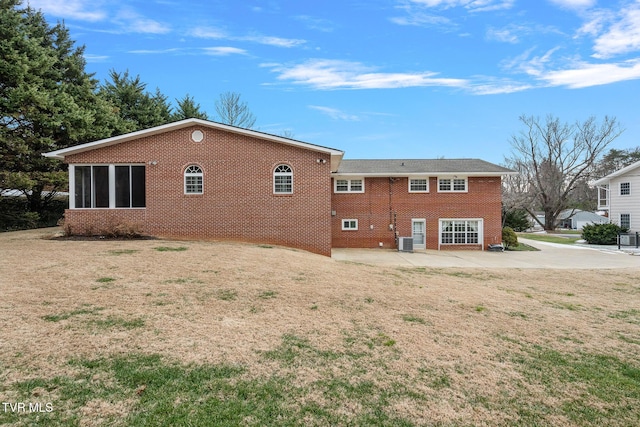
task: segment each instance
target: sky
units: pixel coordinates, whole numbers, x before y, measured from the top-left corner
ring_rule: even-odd
[[[189,93],[215,121],[215,102],[224,92],[238,92],[256,117],[256,130],[274,134],[286,133],[296,139],[345,151],[345,158],[480,158],[500,165],[511,153],[510,139],[525,129],[520,116],[546,117],[551,115],[571,124],[593,116],[601,122],[605,116],[616,117],[625,131],[609,147],[620,149],[640,147],[640,0],[262,0],[131,0],[29,0],[31,7],[41,10],[52,24],[63,20],[76,44],[85,46],[86,70],[103,82],[112,70],[138,75],[152,93],[158,88],[173,103]]]

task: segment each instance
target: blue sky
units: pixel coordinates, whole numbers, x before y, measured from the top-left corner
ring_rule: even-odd
[[[481,158],[499,164],[510,151],[510,137],[523,129],[519,115],[556,116],[567,122],[608,115],[616,117],[626,130],[610,148],[632,148],[640,145],[640,0],[325,0],[321,1],[275,0],[118,1],[110,0],[30,0],[31,6],[41,10],[52,23],[63,19],[76,43],[86,46],[87,69],[103,82],[111,69],[140,76],[152,92],[157,87],[173,102],[189,93],[214,120],[216,99],[225,91],[239,92],[257,118],[257,130],[277,134],[288,131],[297,139],[344,150],[347,158]]]

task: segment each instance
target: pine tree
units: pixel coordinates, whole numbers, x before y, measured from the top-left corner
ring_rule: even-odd
[[[60,23],[54,26],[48,25],[43,14],[28,7],[24,9],[20,0],[0,0],[0,189],[17,189],[27,197],[29,212],[41,214],[57,191],[66,188],[67,177],[64,166],[59,162],[42,157],[42,153],[110,136],[124,126],[108,103],[97,96],[97,81],[85,72],[84,47],[76,47],[64,25]]]
[[[209,120],[206,112],[201,111],[201,107],[200,104],[196,103],[194,98],[187,94],[185,97],[179,100],[176,100],[178,105],[176,110],[172,116],[172,120],[175,121],[191,118],[196,118],[204,120]]]
[[[118,114],[127,124],[131,131],[136,131],[168,123],[171,121],[171,109],[167,101],[167,97],[161,93],[158,88],[154,94],[149,93],[146,89],[147,84],[142,82],[140,76],[131,77],[128,71],[121,73],[111,69],[110,74],[110,81],[106,81],[100,88],[99,95],[115,106]]]

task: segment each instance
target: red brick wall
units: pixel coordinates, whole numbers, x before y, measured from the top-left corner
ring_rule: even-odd
[[[332,241],[334,247],[351,247],[376,248],[382,242],[384,248],[395,248],[395,234],[388,226],[395,222],[399,236],[412,236],[411,219],[426,219],[426,249],[438,249],[439,235],[439,219],[450,218],[480,218],[484,220],[484,245],[501,242],[501,177],[469,177],[468,182],[468,193],[437,193],[437,177],[432,177],[429,181],[429,193],[408,193],[408,178],[394,178],[392,183],[389,178],[365,178],[365,193],[332,194],[332,210],[337,213],[332,218]],[[358,219],[358,231],[343,231],[341,219]],[[447,245],[446,249],[481,249],[481,245]]]
[[[83,210],[66,210],[66,222],[77,229],[88,223],[99,222],[108,215],[116,215],[126,221],[140,221],[143,225],[144,231],[156,236],[201,239],[227,239],[290,246],[330,256],[331,198],[330,155],[200,126],[195,126],[70,156],[65,161],[71,164],[146,163],[146,209]],[[273,195],[273,168],[282,162],[293,168],[293,195]],[[198,164],[204,171],[204,195],[184,195],[183,170],[190,164]],[[202,130],[206,136],[202,142],[194,142],[189,138],[194,129]],[[316,159],[324,159],[326,163],[318,163]]]

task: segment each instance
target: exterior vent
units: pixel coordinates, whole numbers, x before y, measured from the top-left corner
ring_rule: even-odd
[[[398,251],[403,252],[413,252],[413,238],[411,237],[399,237],[398,240]]]

